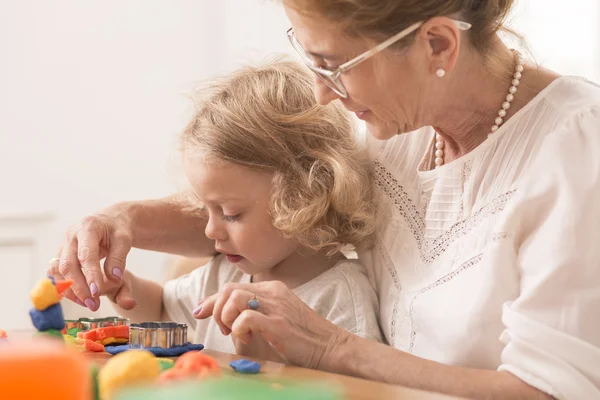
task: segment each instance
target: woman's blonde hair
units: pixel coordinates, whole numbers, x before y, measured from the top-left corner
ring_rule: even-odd
[[[513,32],[504,27],[504,22],[516,0],[325,0],[282,0],[285,4],[305,14],[314,14],[342,25],[349,34],[378,38],[392,36],[414,23],[427,20],[436,16],[446,16],[459,15],[461,20],[472,24],[472,28],[467,32],[474,47],[483,53],[488,49],[490,40],[498,30],[503,29],[518,36]]]
[[[274,226],[286,236],[315,251],[325,250],[329,254],[334,254],[350,244],[359,249],[369,247],[374,226],[373,190],[369,164],[364,149],[359,146],[352,124],[346,111],[338,104],[318,105],[313,92],[312,75],[298,64],[279,58],[262,66],[246,66],[225,77],[213,82],[206,88],[198,92],[196,115],[181,136],[184,152],[197,151],[207,160],[222,160],[256,170],[274,173],[271,196],[271,212]]]

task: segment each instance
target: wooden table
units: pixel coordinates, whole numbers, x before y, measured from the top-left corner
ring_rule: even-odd
[[[284,381],[288,380],[316,382],[330,382],[342,387],[348,400],[357,400],[376,399],[380,400],[389,399],[416,400],[448,400],[457,398],[429,392],[420,391],[399,386],[386,384],[342,375],[315,370],[291,366],[273,362],[257,360],[262,364],[260,377],[275,381],[279,379]],[[242,357],[212,350],[204,349],[203,352],[215,358],[226,373],[230,371],[235,374],[229,366],[229,362]],[[87,353],[90,359],[102,363],[111,357],[106,353]]]
[[[257,377],[275,382],[279,380],[286,381],[292,380],[297,381],[322,382],[332,383],[341,387],[345,394],[345,398],[349,400],[356,400],[375,399],[379,400],[388,399],[417,400],[443,400],[458,399],[455,397],[447,396],[435,393],[416,390],[394,385],[387,384],[336,374],[315,370],[286,365],[267,361],[256,360],[262,364],[261,372]],[[242,357],[207,349],[202,352],[215,358],[223,369],[225,374],[236,374],[229,366],[229,362]],[[99,364],[106,362],[112,356],[107,353],[85,353],[86,358]],[[8,332],[9,338],[22,337],[31,337],[32,331]],[[245,377],[252,379],[253,376],[245,375]]]

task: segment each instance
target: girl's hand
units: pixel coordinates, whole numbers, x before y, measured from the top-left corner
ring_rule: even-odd
[[[116,304],[121,308],[125,310],[132,310],[136,305],[136,301],[134,300],[131,281],[132,275],[129,271],[125,271],[123,278],[118,284],[107,280],[105,287],[106,290],[105,295],[110,301]]]

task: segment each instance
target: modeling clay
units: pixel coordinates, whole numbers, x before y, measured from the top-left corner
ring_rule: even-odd
[[[75,337],[77,337],[78,332],[79,332],[83,331],[79,328],[69,328],[71,329],[67,329],[66,333],[70,336]]]
[[[60,303],[58,303],[53,305],[42,311],[33,308],[29,311],[33,324],[38,331],[44,331],[49,329],[53,329],[62,330],[65,324]]]
[[[0,330],[0,339],[4,339],[7,338],[7,334],[6,331],[5,331],[1,329]]]
[[[185,354],[178,358],[175,363],[173,368],[163,372],[160,376],[159,380],[162,382],[185,379],[188,378],[200,378],[220,376],[221,374],[221,369],[216,360],[209,356],[198,351],[193,351]]]
[[[259,373],[261,368],[261,364],[247,359],[239,359],[231,362],[229,364],[234,371],[245,374],[255,374]]]
[[[70,280],[66,281],[58,281],[55,285],[51,279],[47,278],[39,282],[30,293],[31,300],[35,309],[42,311],[55,304],[59,303],[62,291],[63,291],[70,287],[73,281]]]
[[[107,345],[116,345],[127,344],[129,340],[128,338],[120,338],[108,337],[110,338],[103,339],[100,343],[106,346]]]
[[[162,372],[171,368],[173,368],[174,364],[174,362],[172,359],[164,358],[159,358],[158,360],[161,371]]]
[[[36,336],[45,336],[59,339],[64,341],[64,339],[63,335],[60,330],[54,329],[50,329],[43,331],[39,331],[34,334]]]
[[[93,364],[91,364],[90,369],[91,380],[92,392],[92,400],[100,400],[98,381],[98,379],[99,369],[97,365]]]
[[[86,331],[77,333],[77,337],[82,338],[88,339],[94,341],[102,341],[109,338],[121,339],[125,339],[129,340],[129,326],[122,325],[120,326],[111,326],[100,328],[93,329]]]
[[[117,400],[163,400],[167,399],[188,400],[236,399],[257,400],[339,400],[343,398],[341,390],[330,384],[310,384],[292,383],[276,388],[270,383],[251,379],[234,377],[224,377],[219,379],[180,383],[176,385],[162,385],[158,387],[129,389],[122,392],[118,395]]]
[[[59,302],[60,298],[55,286],[50,279],[43,279],[36,285],[30,293],[31,300],[35,308],[40,311],[44,310],[50,306],[55,304]]]
[[[203,349],[205,347],[201,344],[194,344],[188,343],[183,346],[178,346],[170,348],[154,347],[147,348],[143,349],[149,351],[158,357],[174,357],[179,356],[190,351],[198,351]],[[125,345],[110,345],[105,347],[105,349],[108,353],[113,355],[121,353],[130,350],[134,350],[127,344]]]
[[[108,360],[100,370],[98,376],[98,381],[100,396],[102,400],[112,400],[117,392],[125,387],[153,383],[160,373],[160,367],[153,354],[144,350],[132,350],[117,355]]]
[[[62,297],[62,293],[68,289],[72,285],[74,281],[72,280],[62,280],[58,281],[53,281],[55,285],[57,291],[60,297],[61,299]]]
[[[63,334],[63,338],[66,344],[74,348],[78,349],[78,346],[80,346],[80,343],[78,339],[69,335]]]
[[[87,361],[78,353],[66,349],[64,345],[55,341],[41,340],[35,340],[24,342],[18,341],[2,348],[0,352],[0,399],[20,399],[24,400],[35,399],[45,400],[60,399],[68,400],[83,399],[89,399],[90,390],[90,380],[87,368]]]
[[[81,344],[83,351],[92,352],[101,352],[105,351],[105,349],[104,345],[95,342],[87,339],[80,339],[78,338]]]

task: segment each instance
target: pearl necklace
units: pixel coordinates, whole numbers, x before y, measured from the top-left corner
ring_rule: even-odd
[[[513,100],[522,76],[524,61],[520,52],[513,50],[515,54],[516,63],[512,81],[504,102],[503,103],[491,128],[491,132],[488,134],[488,138],[492,134],[497,131],[504,121],[504,117],[506,117],[507,111],[510,107],[511,103]],[[441,167],[444,163],[444,141],[440,135],[436,133],[436,141],[435,145],[436,149],[435,154],[435,168]]]

